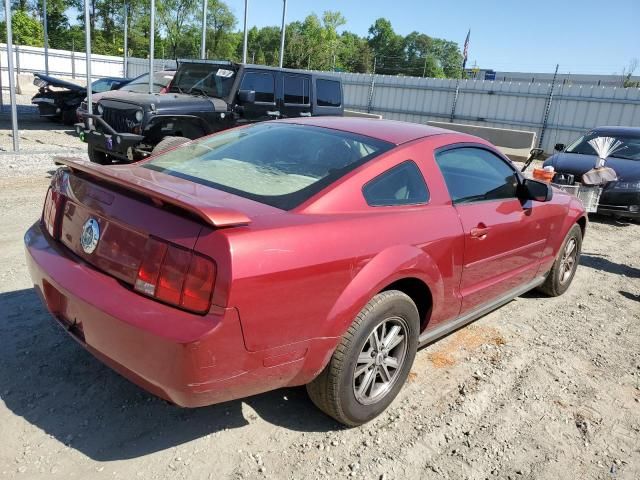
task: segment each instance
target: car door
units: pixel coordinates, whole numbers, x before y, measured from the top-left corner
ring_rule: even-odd
[[[438,150],[435,157],[463,227],[465,238],[463,269],[461,277],[462,314],[489,303],[532,281],[536,273],[549,231],[549,225],[542,210],[545,206],[538,202],[528,201],[523,203],[516,195],[520,177],[511,164],[486,146],[466,145]]]
[[[305,116],[311,116],[310,90],[311,86],[311,80],[309,75],[302,75],[283,72],[282,77],[282,86],[283,92],[280,111],[283,118],[291,118]]]
[[[240,90],[255,91],[255,102],[251,103],[246,102],[241,104],[243,108],[241,120],[244,122],[255,122],[279,118],[280,114],[276,99],[276,77],[275,72],[269,71],[253,71],[249,70],[244,73],[240,86]]]

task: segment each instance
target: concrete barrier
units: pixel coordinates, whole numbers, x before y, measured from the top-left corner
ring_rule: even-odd
[[[536,132],[508,129],[496,128],[473,125],[432,121],[428,121],[427,124],[438,127],[472,135],[488,140],[514,161],[524,161],[529,155],[530,150],[535,147],[536,136]]]
[[[354,117],[371,118],[378,119],[382,119],[382,115],[362,112],[357,111],[353,110],[349,110],[345,109],[344,112],[344,116]]]

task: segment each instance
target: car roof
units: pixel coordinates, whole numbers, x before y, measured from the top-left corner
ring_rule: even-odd
[[[626,135],[640,136],[640,127],[613,126],[600,126],[593,129],[589,131],[600,134]]]
[[[477,141],[477,137],[436,127],[420,124],[391,120],[357,117],[319,116],[317,117],[295,118],[279,120],[276,122],[310,125],[338,130],[375,138],[398,145],[421,138],[437,135],[448,134],[454,134],[471,142]]]

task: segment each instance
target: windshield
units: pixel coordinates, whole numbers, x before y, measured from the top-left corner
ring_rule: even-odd
[[[371,138],[324,128],[282,123],[262,123],[245,128],[236,129],[205,138],[158,156],[146,163],[143,167],[190,180],[286,210],[294,208],[328,185],[363,163],[392,148],[392,144]]]
[[[144,74],[124,86],[120,88],[120,90],[138,93],[148,93],[149,87],[149,78],[148,74]],[[162,91],[162,89],[166,88],[173,78],[175,72],[167,71],[161,71],[159,72],[155,72],[153,76],[153,93],[158,93]]]
[[[95,81],[91,83],[93,93],[102,93],[111,90],[114,84],[118,83],[118,81],[113,79],[101,79]]]
[[[188,93],[218,97],[224,97],[228,95],[233,83],[236,73],[231,66],[218,66],[206,63],[200,64],[181,64],[171,85],[170,92]]]
[[[614,139],[621,142],[621,146],[608,158],[619,158],[640,161],[640,135],[636,136],[628,135],[619,135],[603,133],[590,132],[577,140],[564,151],[571,153],[591,155],[597,155],[596,150],[589,143],[590,140],[601,137],[610,137]]]

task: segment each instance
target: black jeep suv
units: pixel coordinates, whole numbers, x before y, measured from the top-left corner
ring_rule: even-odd
[[[326,115],[343,115],[342,86],[339,78],[309,72],[219,61],[181,60],[174,78],[165,94],[133,94],[111,98],[103,96],[96,105],[92,115],[86,115],[84,123],[76,123],[76,131],[82,140],[88,143],[89,158],[94,162],[105,164],[115,161],[133,162],[193,139],[242,124],[279,118]]]

